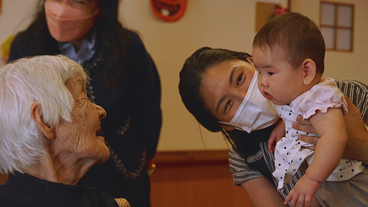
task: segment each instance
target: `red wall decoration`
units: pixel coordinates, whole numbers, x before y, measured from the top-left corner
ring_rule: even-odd
[[[159,18],[165,21],[172,22],[179,20],[184,14],[186,10],[187,4],[187,0],[150,0],[151,7],[153,11],[154,14]]]

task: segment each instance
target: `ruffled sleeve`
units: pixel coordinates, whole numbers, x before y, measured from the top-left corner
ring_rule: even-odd
[[[303,117],[304,119],[308,119],[318,111],[318,110],[324,113],[326,113],[328,109],[333,108],[341,108],[344,116],[348,113],[347,103],[342,92],[336,87],[335,81],[331,78],[323,78],[320,83],[314,86],[308,91],[304,93],[291,102],[290,106],[300,108],[300,113],[304,114]]]

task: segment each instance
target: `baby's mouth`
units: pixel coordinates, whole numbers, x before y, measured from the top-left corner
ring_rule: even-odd
[[[272,99],[274,98],[269,94],[267,92],[263,91],[263,93],[266,98],[271,100]]]

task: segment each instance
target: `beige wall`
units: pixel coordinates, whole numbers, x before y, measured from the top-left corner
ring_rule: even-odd
[[[29,23],[34,12],[35,12],[36,4],[37,0],[2,0],[3,4],[2,11],[0,17],[0,42],[2,42],[8,35],[16,33],[16,32],[24,29]]]
[[[149,0],[124,0],[120,7],[122,21],[129,28],[139,32],[146,46],[156,63],[161,77],[162,91],[163,126],[158,150],[191,150],[212,149],[224,149],[228,147],[220,134],[210,133],[200,127],[194,118],[186,110],[182,103],[178,92],[179,72],[186,58],[201,46],[219,47],[236,50],[245,51],[251,53],[251,44],[255,33],[254,28],[255,4],[254,0],[188,0],[187,12],[181,20],[172,23],[164,22],[155,17],[150,9]],[[355,24],[354,53],[326,52],[326,75],[338,79],[357,79],[368,84],[367,68],[362,64],[368,53],[368,30],[365,22],[368,18],[368,0],[336,0],[335,2],[355,3]],[[20,21],[30,15],[33,10],[32,5],[37,0],[3,0],[3,13],[0,17],[0,41],[10,34],[24,28],[24,24],[18,25]],[[292,11],[298,11],[308,16],[318,23],[319,19],[319,0],[291,0]]]
[[[355,4],[355,13],[354,26],[355,30],[354,39],[353,52],[335,52],[329,51],[326,53],[325,66],[326,64],[325,76],[329,76],[339,80],[350,79],[355,79],[368,84],[368,70],[365,63],[366,63],[368,51],[368,29],[367,25],[368,15],[368,0],[323,0],[326,2],[334,2],[351,4]],[[317,23],[319,23],[320,10],[319,6],[320,2],[319,0],[292,0],[292,11],[297,11],[308,16]]]

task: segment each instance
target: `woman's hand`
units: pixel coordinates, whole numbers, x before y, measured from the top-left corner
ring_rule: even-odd
[[[346,128],[348,135],[348,141],[346,149],[345,149],[343,158],[352,159],[362,160],[366,164],[368,164],[368,131],[363,120],[362,120],[359,109],[346,97],[345,97],[348,104],[348,108],[349,112],[348,115],[344,117],[345,121]],[[295,129],[309,133],[316,133],[316,131],[308,120],[305,120],[301,117],[297,117],[297,122],[294,122],[292,126]],[[319,137],[314,137],[303,135],[299,135],[297,139],[313,144],[317,144]],[[314,150],[313,147],[308,149]]]
[[[298,116],[296,122],[295,121],[292,125],[293,128],[297,130],[306,132],[312,134],[317,134],[316,130],[310,122],[309,120],[304,120],[302,116]],[[308,143],[313,144],[313,146],[305,147],[306,148],[313,150],[315,150],[315,147],[319,139],[319,137],[314,136],[302,135],[298,135],[298,140],[304,141]]]
[[[344,158],[356,159],[362,161],[366,164],[368,164],[368,131],[366,126],[361,117],[359,109],[347,98],[346,99],[348,103],[348,108],[349,112],[347,116],[345,116],[345,122],[349,139],[344,154]]]

